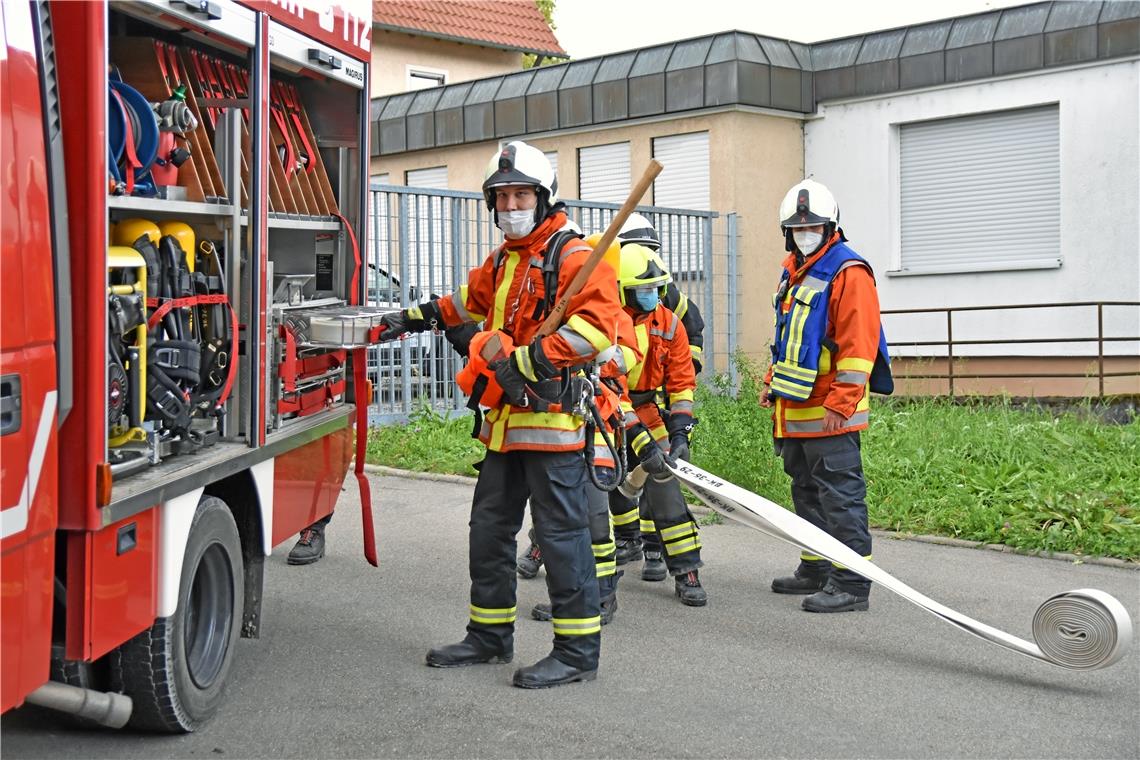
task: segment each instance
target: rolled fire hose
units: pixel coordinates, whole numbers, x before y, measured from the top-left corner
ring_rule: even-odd
[[[1034,643],[1006,633],[955,611],[933,600],[900,581],[823,531],[782,507],[687,462],[680,461],[673,472],[701,501],[720,514],[845,567],[886,588],[961,630],[1025,656],[1074,670],[1093,670],[1108,667],[1123,657],[1132,640],[1132,622],[1124,606],[1113,596],[1097,589],[1079,589],[1055,595],[1040,605],[1032,620]],[[624,487],[635,491],[644,480],[644,472],[639,465],[629,476]]]

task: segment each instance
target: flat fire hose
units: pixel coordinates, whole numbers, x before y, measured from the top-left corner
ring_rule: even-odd
[[[680,461],[673,472],[701,501],[720,514],[845,567],[886,588],[961,630],[1020,654],[1073,670],[1093,670],[1108,667],[1124,656],[1132,640],[1132,622],[1124,606],[1113,596],[1097,589],[1079,589],[1055,595],[1040,605],[1033,618],[1032,627],[1035,644],[982,623],[940,604],[900,581],[823,531],[782,507],[687,462]],[[634,488],[644,479],[642,472],[634,472],[628,478]]]

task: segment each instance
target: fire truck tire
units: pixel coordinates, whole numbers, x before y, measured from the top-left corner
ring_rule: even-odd
[[[222,700],[225,682],[232,662],[241,623],[244,595],[242,552],[236,523],[226,503],[209,495],[199,502],[191,527],[182,567],[178,606],[174,616],[158,619],[153,626],[118,648],[112,658],[112,675],[115,688],[133,698],[134,708],[130,723],[135,728],[173,733],[188,733],[197,729],[216,712]]]

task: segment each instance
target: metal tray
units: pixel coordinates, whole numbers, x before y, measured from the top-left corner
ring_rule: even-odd
[[[380,324],[383,315],[399,311],[399,308],[368,306],[342,306],[330,308],[289,310],[283,313],[283,321],[300,346],[348,348],[364,347],[370,345],[368,337],[370,330]]]

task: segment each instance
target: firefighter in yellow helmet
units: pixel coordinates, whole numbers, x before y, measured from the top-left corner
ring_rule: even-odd
[[[702,565],[698,527],[684,499],[679,482],[671,475],[669,462],[689,458],[689,434],[693,425],[693,398],[696,380],[687,332],[680,319],[661,302],[671,278],[658,256],[645,246],[633,243],[622,246],[618,291],[625,312],[632,318],[640,360],[627,373],[630,401],[625,420],[631,467],[638,463],[649,473],[639,503],[617,491],[610,493],[611,511],[616,515],[628,515],[632,506],[638,510],[639,520],[615,524],[615,531],[628,542],[640,531],[644,549],[643,581],[662,581],[670,574],[675,578],[675,593],[686,606],[704,606],[708,601],[697,572]],[[665,388],[669,412],[666,418],[656,400],[659,388]]]

